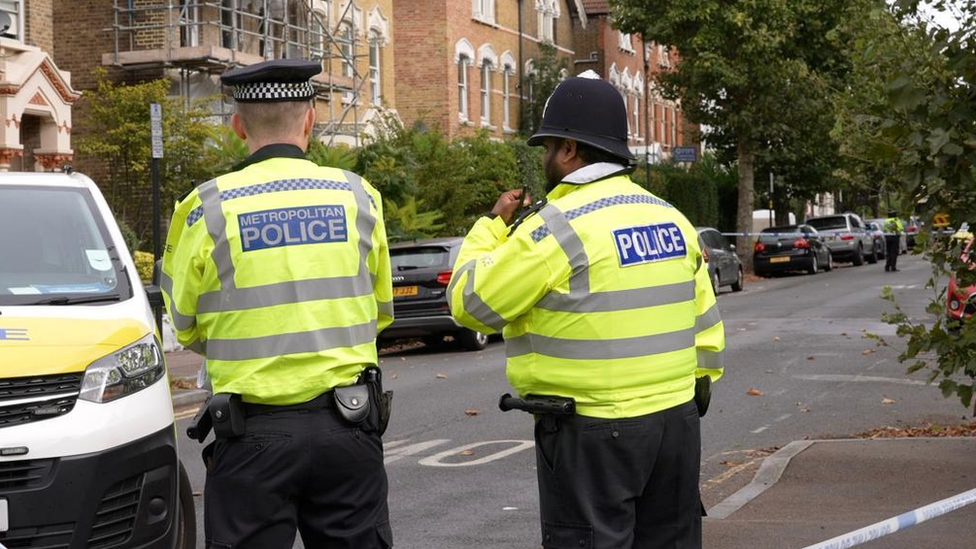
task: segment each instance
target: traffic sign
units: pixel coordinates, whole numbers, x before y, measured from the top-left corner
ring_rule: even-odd
[[[698,150],[697,147],[675,147],[673,150],[674,160],[677,162],[685,162],[692,163],[697,161]]]
[[[152,158],[163,158],[163,145],[162,116],[161,105],[157,103],[150,103],[151,136]]]
[[[943,228],[949,226],[949,215],[946,213],[939,213],[934,216],[933,221],[933,227],[938,228]]]

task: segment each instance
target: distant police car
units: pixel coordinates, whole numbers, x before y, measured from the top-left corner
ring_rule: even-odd
[[[452,336],[465,350],[481,350],[487,345],[488,336],[459,325],[451,315],[447,300],[446,290],[451,278],[453,265],[463,240],[459,237],[407,241],[391,245],[390,250],[393,284],[394,306],[394,323],[380,334],[383,340],[419,337],[429,346],[440,344],[447,335]]]
[[[0,546],[77,548],[192,547],[195,541],[195,511],[190,483],[178,457],[173,411],[162,350],[147,296],[109,207],[94,183],[82,174],[4,173],[0,179],[0,235],[11,236],[0,240]]]

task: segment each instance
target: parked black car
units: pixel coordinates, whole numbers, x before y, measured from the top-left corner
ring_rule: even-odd
[[[833,267],[833,261],[830,250],[817,230],[807,224],[777,227],[764,229],[754,247],[754,271],[757,276],[768,276],[774,273],[792,271],[804,271],[814,275],[821,270],[830,271]]]
[[[452,275],[452,269],[463,239],[459,237],[419,240],[393,244],[390,248],[394,301],[394,323],[380,334],[381,340],[419,337],[429,346],[434,346],[442,342],[445,335],[450,335],[466,350],[482,350],[488,342],[488,336],[461,326],[451,317],[446,291]]]
[[[709,273],[715,294],[718,294],[722,286],[729,285],[734,292],[742,291],[743,287],[743,269],[741,261],[736,252],[735,245],[730,243],[727,238],[715,229],[700,226],[697,230],[702,251],[708,266]]]

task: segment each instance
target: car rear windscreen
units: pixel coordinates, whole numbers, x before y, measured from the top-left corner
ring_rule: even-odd
[[[392,269],[394,273],[399,272],[421,269],[449,268],[449,258],[450,254],[448,249],[441,247],[420,247],[416,248],[394,249],[390,251]]]
[[[763,229],[760,234],[760,241],[772,241],[774,242],[782,238],[794,238],[800,236],[801,231],[798,226],[785,226],[781,227],[775,227]]]
[[[807,224],[812,226],[818,230],[826,230],[847,229],[847,222],[845,217],[841,216],[830,216],[832,217],[827,217],[811,219],[806,222]]]

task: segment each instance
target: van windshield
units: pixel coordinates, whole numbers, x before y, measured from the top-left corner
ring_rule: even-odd
[[[103,222],[95,213],[95,205],[90,193],[83,189],[51,187],[0,186],[0,305],[64,304],[118,300],[130,296],[129,286],[121,263]]]

